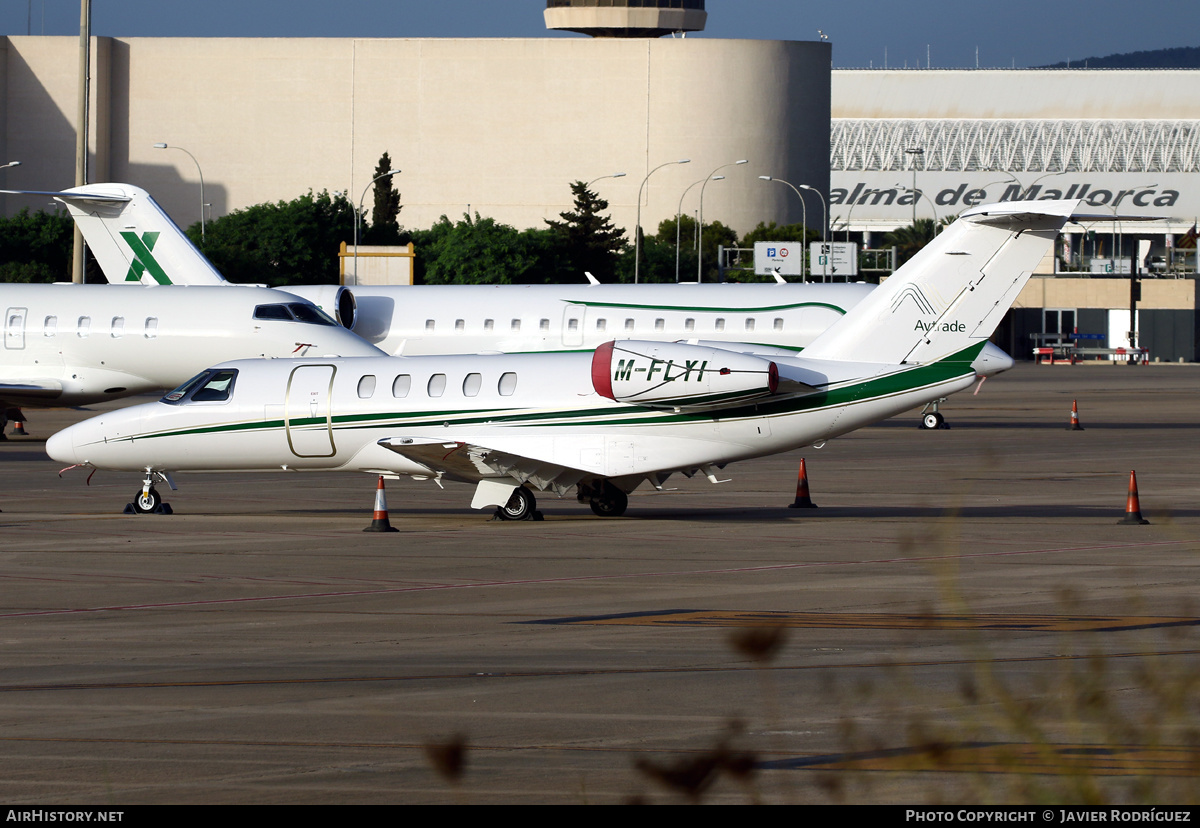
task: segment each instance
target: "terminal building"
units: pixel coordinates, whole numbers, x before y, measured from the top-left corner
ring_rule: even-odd
[[[920,218],[947,219],[974,203],[1021,198],[1083,198],[1098,211],[1160,217],[1147,223],[1119,222],[1067,234],[1022,298],[1001,344],[1017,356],[1029,356],[1028,333],[1078,329],[1116,345],[1129,328],[1128,269],[1146,270],[1137,322],[1153,358],[1196,360],[1195,253],[1187,235],[1200,213],[1200,72],[1189,70],[831,70],[835,48],[828,42],[729,40],[697,35],[707,24],[703,0],[549,0],[545,25],[591,36],[517,39],[92,38],[89,181],[127,181],[147,188],[182,225],[238,208],[326,189],[360,200],[384,151],[403,172],[394,179],[402,195],[401,222],[413,228],[475,212],[518,227],[538,226],[571,206],[570,182],[584,180],[609,203],[614,222],[631,233],[639,218],[647,233],[678,212],[702,214],[744,233],[761,222],[827,224],[832,238],[879,248],[886,232]],[[0,156],[23,164],[2,172],[6,188],[53,190],[74,183],[77,37],[0,38]],[[803,198],[759,175],[813,188]],[[8,195],[0,209],[46,206]],[[719,173],[725,178],[704,188],[692,186]]]

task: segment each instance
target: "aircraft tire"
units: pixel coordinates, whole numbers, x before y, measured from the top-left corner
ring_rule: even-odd
[[[925,429],[936,429],[940,427],[941,423],[941,419],[939,414],[931,412],[924,415],[922,419],[921,427]]]
[[[628,498],[625,493],[611,484],[606,482],[603,492],[589,501],[590,507],[595,514],[602,517],[618,517],[624,514],[628,505]]]
[[[502,520],[512,521],[526,520],[531,518],[536,509],[536,499],[533,493],[523,486],[519,486],[513,492],[507,504],[497,511]]]
[[[162,499],[160,494],[152,487],[145,494],[140,488],[135,495],[133,502],[134,509],[139,513],[144,514],[149,514],[154,512],[162,505]]]

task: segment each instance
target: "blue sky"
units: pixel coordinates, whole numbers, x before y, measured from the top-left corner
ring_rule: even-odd
[[[983,67],[1039,65],[1121,52],[1200,45],[1200,7],[1195,0],[963,0],[906,0],[902,2],[864,2],[860,0],[708,0],[709,21],[705,37],[800,40],[814,40],[819,28],[831,37],[835,67],[925,65],[927,53],[934,67],[969,67],[978,64]],[[451,37],[523,37],[576,36],[546,32],[542,18],[542,0],[202,0],[93,0],[93,32],[99,35],[126,36]],[[0,0],[0,34],[78,34],[80,0]]]

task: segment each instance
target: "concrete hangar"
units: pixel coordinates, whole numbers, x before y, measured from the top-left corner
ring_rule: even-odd
[[[198,168],[203,170],[208,215],[325,188],[359,197],[384,150],[402,170],[403,222],[414,227],[473,211],[519,227],[535,226],[569,206],[569,182],[626,173],[593,185],[609,201],[616,224],[633,230],[643,180],[642,225],[650,231],[678,210],[695,211],[701,188],[687,189],[724,166],[725,179],[707,188],[703,214],[745,232],[761,221],[798,222],[803,211],[792,190],[757,179],[762,174],[813,187],[828,199],[832,233],[878,246],[883,232],[919,217],[946,217],[968,204],[993,199],[1084,196],[1099,209],[1137,210],[1178,220],[1068,235],[1019,302],[1002,344],[1017,356],[1029,356],[1027,333],[1077,327],[1117,345],[1128,325],[1128,282],[1116,277],[1136,259],[1166,276],[1195,275],[1195,256],[1179,255],[1178,242],[1200,212],[1200,71],[834,70],[829,42],[748,41],[686,36],[705,27],[704,0],[549,0],[546,25],[595,37],[518,39],[93,38],[89,181],[124,180],[148,188],[183,225],[199,219]],[[23,165],[6,173],[8,186],[51,190],[74,181],[77,38],[9,37],[0,41],[0,154]],[[1138,314],[1142,343],[1162,359],[1197,358],[1195,278],[1158,278],[1145,280]],[[8,196],[1,207],[10,213],[29,202]],[[159,142],[186,149],[194,158],[154,148]],[[819,222],[820,204],[807,204],[810,226]],[[1087,280],[1063,274],[1106,269]],[[1149,241],[1149,258],[1142,262],[1138,241]]]

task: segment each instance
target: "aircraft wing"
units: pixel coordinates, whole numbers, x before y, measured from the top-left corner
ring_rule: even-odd
[[[35,403],[55,400],[62,395],[62,384],[53,380],[24,380],[22,381],[0,381],[0,400],[17,405]]]
[[[471,442],[414,437],[396,437],[380,440],[379,445],[426,467],[437,476],[467,482],[475,482],[485,478],[504,476],[511,477],[522,483],[529,482],[541,490],[552,490],[562,495],[588,474],[603,474],[602,469],[588,470],[568,467],[548,460],[493,448]]]

